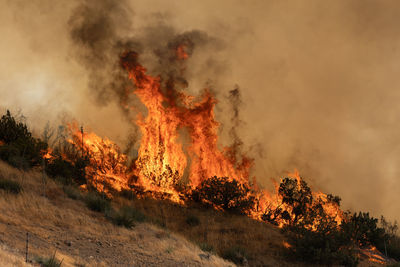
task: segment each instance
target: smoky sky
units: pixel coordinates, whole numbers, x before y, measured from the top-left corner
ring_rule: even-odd
[[[253,174],[265,187],[271,187],[270,179],[280,177],[296,168],[313,187],[342,197],[344,208],[367,211],[393,219],[400,220],[399,138],[400,94],[398,87],[400,83],[400,3],[396,1],[361,0],[345,1],[210,1],[164,1],[160,0],[120,1],[20,1],[1,0],[0,16],[0,105],[1,109],[21,110],[34,130],[39,133],[47,121],[57,124],[63,120],[74,119],[99,133],[123,144],[134,129],[121,106],[121,90],[127,86],[126,75],[118,65],[119,53],[125,49],[134,49],[141,54],[141,60],[151,74],[160,74],[168,68],[168,73],[175,71],[165,60],[165,48],[188,35],[197,42],[186,68],[187,91],[196,95],[206,86],[216,93],[219,101],[215,110],[217,118],[221,123],[221,144],[231,144],[232,125],[237,125],[234,135],[241,137],[240,149],[256,159]],[[235,108],[230,105],[230,92],[238,87],[240,91],[240,111],[235,118]]]

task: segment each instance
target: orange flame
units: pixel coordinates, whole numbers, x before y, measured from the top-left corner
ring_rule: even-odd
[[[186,53],[187,46],[183,44],[181,45],[179,45],[176,49],[176,54],[177,58],[181,60],[185,60],[189,58],[189,56],[187,52]]]
[[[108,192],[106,186],[110,186],[114,189],[120,191],[123,189],[129,189],[128,184],[127,169],[127,156],[122,153],[121,152],[119,147],[107,138],[101,138],[93,133],[83,133],[79,131],[76,122],[68,126],[72,136],[68,141],[81,151],[83,156],[87,156],[89,161],[88,165],[85,169],[87,178],[91,180],[88,181],[99,191]]]
[[[276,192],[272,194],[257,188],[256,183],[251,184],[249,180],[251,167],[254,161],[244,155],[236,155],[237,151],[233,148],[227,148],[219,149],[218,144],[218,131],[219,123],[215,120],[214,109],[217,101],[208,89],[204,89],[199,101],[194,97],[174,88],[174,82],[164,82],[160,76],[152,76],[148,74],[146,69],[138,61],[138,54],[134,52],[126,52],[121,57],[121,64],[128,72],[129,78],[135,86],[134,91],[126,91],[127,99],[131,95],[136,95],[147,109],[147,115],[139,114],[135,122],[139,127],[142,134],[137,160],[128,168],[128,157],[122,153],[119,147],[106,138],[101,138],[93,133],[81,133],[76,125],[71,125],[72,138],[70,142],[88,156],[90,163],[86,170],[87,176],[91,178],[90,183],[100,190],[106,190],[105,184],[109,184],[116,190],[128,189],[133,187],[139,187],[147,192],[159,193],[176,202],[183,203],[180,193],[176,188],[179,183],[186,182],[190,188],[194,189],[203,181],[214,176],[223,177],[228,177],[237,181],[242,184],[251,185],[252,191],[257,200],[256,206],[250,213],[251,217],[260,220],[265,210],[280,208],[286,210],[293,216],[289,206],[282,202],[282,198],[278,193],[279,184],[275,184]],[[321,202],[326,213],[340,223],[342,219],[342,213],[338,205],[329,202],[326,194],[319,192],[313,192],[313,198]],[[183,60],[189,57],[186,44],[175,46],[177,60]],[[300,174],[296,171],[288,176],[296,180],[299,187],[301,184]],[[125,108],[130,108],[128,102],[122,102]],[[278,225],[283,226],[285,222],[278,219]],[[182,136],[182,130],[187,134]]]
[[[248,182],[249,170],[252,162],[245,157],[240,163],[231,161],[217,146],[218,140],[217,130],[219,125],[215,119],[213,110],[216,100],[209,91],[205,89],[201,100],[197,102],[193,101],[193,97],[189,96],[182,92],[178,94],[169,94],[168,90],[172,88],[163,88],[159,77],[153,77],[146,74],[146,69],[137,62],[138,55],[134,52],[128,52],[122,58],[122,65],[129,71],[129,77],[136,86],[135,93],[148,109],[147,117],[140,116],[136,122],[140,127],[142,134],[142,138],[139,150],[139,155],[136,165],[135,173],[143,184],[148,181],[160,187],[170,188],[184,177],[185,171],[188,170],[188,178],[192,187],[196,187],[202,181],[213,176],[226,176],[244,182]],[[179,130],[184,128],[189,132],[190,144],[185,152],[179,140]]]

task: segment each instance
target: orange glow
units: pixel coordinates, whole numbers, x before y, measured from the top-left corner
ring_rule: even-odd
[[[86,168],[86,173],[90,184],[100,191],[107,191],[107,186],[116,190],[140,188],[141,192],[149,193],[154,197],[166,198],[179,203],[184,203],[183,192],[178,190],[178,185],[185,184],[188,191],[195,188],[203,181],[212,177],[228,177],[250,187],[257,203],[249,213],[252,218],[260,220],[267,209],[275,209],[279,207],[294,216],[290,207],[283,203],[278,193],[279,183],[275,184],[276,192],[272,194],[258,188],[256,181],[250,183],[250,171],[253,160],[244,155],[238,155],[233,147],[219,148],[218,143],[218,131],[219,123],[215,120],[214,109],[217,101],[209,89],[204,89],[200,97],[192,96],[174,87],[174,82],[169,83],[162,80],[160,76],[152,76],[148,74],[146,68],[139,63],[139,55],[135,52],[126,52],[121,57],[121,65],[128,71],[129,77],[135,87],[132,91],[126,90],[126,99],[134,95],[143,103],[147,110],[146,115],[139,114],[134,122],[140,128],[141,134],[140,146],[138,150],[138,156],[132,164],[128,164],[128,156],[122,153],[119,147],[107,138],[102,138],[93,133],[82,133],[77,126],[73,124],[69,126],[72,137],[69,142],[75,146],[77,150],[88,157],[90,163]],[[313,198],[320,200],[326,213],[340,223],[342,219],[342,213],[338,206],[327,201],[327,195],[320,192],[313,192]],[[183,44],[175,47],[176,60],[182,60],[189,57],[187,45]],[[301,183],[300,174],[296,171],[288,176],[297,180],[299,187]],[[122,104],[124,108],[132,109],[126,100]],[[276,221],[280,227],[284,226],[285,221],[281,220]],[[182,74],[185,68],[181,68]]]
[[[52,156],[53,150],[51,148],[47,148],[47,150],[45,150],[41,151],[42,155],[43,158],[47,160],[50,160],[54,158],[53,154]]]
[[[187,52],[186,53],[187,47],[187,46],[183,44],[181,45],[179,45],[176,49],[176,54],[177,58],[181,60],[185,60],[189,58],[189,56]]]
[[[86,133],[82,134],[75,123],[68,125],[72,138],[72,139],[67,140],[72,144],[85,156],[87,156],[89,160],[89,164],[85,169],[88,182],[98,190],[107,193],[108,191],[107,186],[111,186],[114,189],[120,191],[123,189],[129,189],[128,184],[127,169],[127,156],[122,153],[121,152],[119,147],[107,138],[101,138],[93,133]]]
[[[378,251],[378,250],[375,246],[371,246],[366,248],[361,249],[361,255],[365,255],[363,256],[367,257],[368,261],[377,263],[382,265],[386,265],[387,264],[387,260],[382,253]]]
[[[289,242],[283,241],[283,242],[283,246],[288,249],[289,248],[293,247],[288,243]]]
[[[134,171],[139,180],[140,184],[148,186],[150,185],[172,190],[174,185],[183,177],[186,170],[190,186],[194,188],[204,180],[214,176],[226,176],[244,183],[248,181],[251,160],[244,157],[241,162],[234,162],[222,151],[217,147],[218,139],[217,131],[219,124],[215,119],[213,109],[217,101],[209,91],[205,89],[200,101],[194,101],[194,97],[186,95],[183,91],[176,94],[168,94],[169,90],[176,90],[172,88],[163,88],[159,77],[152,77],[146,73],[146,69],[137,62],[138,55],[132,51],[122,56],[122,64],[129,73],[129,77],[136,86],[134,92],[146,107],[148,111],[146,118],[140,115],[136,122],[142,133],[142,138],[139,150],[139,156],[136,162]],[[182,143],[178,142],[180,129],[186,129],[189,135],[190,141],[185,153]]]

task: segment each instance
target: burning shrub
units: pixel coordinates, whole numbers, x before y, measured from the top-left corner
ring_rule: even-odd
[[[297,175],[292,178],[288,177],[283,179],[278,189],[278,205],[274,208],[267,209],[261,219],[283,226],[282,230],[288,239],[291,246],[287,249],[288,254],[296,260],[317,264],[342,264],[346,266],[353,266],[357,264],[357,259],[352,249],[352,242],[340,228],[337,221],[340,210],[340,197],[318,193],[313,193],[305,181]]]
[[[378,219],[370,216],[368,212],[361,212],[352,214],[347,213],[344,221],[341,225],[341,228],[345,235],[356,244],[362,246],[367,246],[371,245],[376,247],[380,252],[384,253],[388,256],[397,260],[400,260],[400,238],[396,236],[397,228],[397,223],[393,223],[387,222],[383,216],[381,217],[380,224]]]
[[[251,194],[250,189],[246,184],[242,184],[235,180],[231,180],[226,177],[218,177],[214,176],[214,177],[204,180],[192,193],[192,198],[196,201],[200,201],[206,204],[211,205],[219,209],[246,214],[250,212],[253,208],[255,204],[255,198]]]
[[[303,180],[298,181],[290,178],[286,178],[281,182],[278,193],[282,198],[282,203],[290,207],[290,215],[288,210],[282,210],[281,217],[285,220],[289,222],[289,224],[297,224],[300,220],[305,218],[309,213],[309,208],[313,201],[311,190],[308,186],[306,182]]]
[[[0,158],[15,167],[22,169],[26,169],[38,165],[42,164],[42,157],[41,152],[47,149],[47,144],[39,139],[33,138],[25,123],[17,121],[11,114],[9,110],[7,113],[0,118],[0,140],[2,144],[0,146]]]
[[[327,195],[320,193],[313,193],[305,181],[298,176],[294,178],[287,177],[283,179],[278,189],[278,203],[274,208],[270,207],[266,209],[265,213],[262,215],[262,219],[277,225],[281,225],[302,226],[310,229],[318,227],[318,224],[328,218],[333,221],[337,222],[341,220],[340,200],[339,196]]]

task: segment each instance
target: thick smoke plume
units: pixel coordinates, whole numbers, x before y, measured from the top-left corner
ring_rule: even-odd
[[[345,208],[360,209],[399,220],[399,174],[398,160],[400,156],[398,119],[400,94],[395,85],[400,83],[398,73],[400,58],[400,31],[399,24],[400,4],[396,1],[372,1],[358,0],[326,2],[315,0],[307,3],[292,1],[165,1],[157,0],[135,1],[15,1],[2,1],[0,12],[0,32],[3,40],[0,44],[0,104],[1,108],[21,109],[34,129],[40,132],[48,120],[58,124],[61,118],[74,118],[85,125],[89,125],[98,133],[124,144],[133,130],[130,121],[135,115],[135,111],[122,110],[119,104],[136,99],[123,97],[127,88],[125,72],[121,71],[118,60],[125,49],[140,52],[140,61],[153,75],[161,74],[164,82],[168,81],[168,75],[182,76],[178,86],[195,94],[206,85],[216,92],[220,101],[216,108],[217,119],[223,123],[224,143],[229,145],[235,136],[241,137],[240,149],[246,151],[250,149],[255,160],[254,175],[268,187],[270,178],[280,176],[296,168],[316,188],[342,196]],[[183,40],[187,40],[187,51],[192,53],[183,74],[181,67],[168,61],[169,48]],[[239,118],[244,122],[229,133],[233,125],[231,107],[226,97],[235,85],[240,84],[242,105]]]

